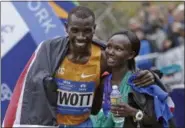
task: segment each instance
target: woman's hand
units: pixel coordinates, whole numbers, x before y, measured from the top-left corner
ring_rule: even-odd
[[[135,80],[134,79],[134,84],[137,86],[147,86],[152,84],[156,81],[155,80],[154,74],[153,74],[148,70],[141,70],[137,72],[137,76]]]
[[[125,103],[121,103],[118,105],[112,105],[111,107],[111,111],[114,115],[116,117],[123,117],[134,116],[134,118],[138,110],[129,105]]]

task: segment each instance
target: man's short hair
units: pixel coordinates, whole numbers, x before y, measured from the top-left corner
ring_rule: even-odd
[[[95,21],[95,16],[93,12],[93,11],[86,7],[82,6],[78,6],[74,8],[69,12],[68,17],[68,22],[70,22],[72,14],[73,16],[73,13],[76,17],[84,19],[89,17],[92,16],[93,20],[94,23]]]

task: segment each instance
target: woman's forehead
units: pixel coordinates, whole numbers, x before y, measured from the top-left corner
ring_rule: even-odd
[[[109,41],[113,42],[117,42],[118,44],[118,42],[121,43],[130,43],[130,42],[129,38],[125,35],[121,34],[117,35],[115,35],[111,37]]]

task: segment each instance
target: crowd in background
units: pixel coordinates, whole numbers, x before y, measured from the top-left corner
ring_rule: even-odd
[[[148,56],[148,59],[144,59],[137,61],[137,66],[142,69],[146,69],[157,68],[161,70],[164,74],[163,80],[165,84],[173,85],[178,84],[184,84],[184,28],[184,4],[179,4],[175,5],[174,3],[170,4],[166,7],[165,6],[155,5],[150,2],[144,2],[142,3],[142,7],[141,9],[136,16],[131,18],[129,21],[128,27],[133,31],[134,31],[141,41],[141,46],[140,55],[145,55],[150,54],[151,56]],[[150,53],[157,53],[157,56],[152,57],[152,54]]]

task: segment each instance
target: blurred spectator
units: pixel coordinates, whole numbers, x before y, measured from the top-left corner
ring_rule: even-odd
[[[129,28],[134,29],[138,28],[137,27],[141,28],[145,35],[146,35],[146,39],[154,46],[154,51],[158,52],[162,52],[175,47],[179,46],[184,40],[184,6],[185,5],[181,4],[177,6],[173,3],[174,4],[169,4],[167,8],[164,7],[166,6],[162,6],[152,5],[151,2],[143,2],[141,8],[142,6],[140,13],[139,11],[138,18],[140,19],[140,23],[137,24],[137,21],[134,21],[133,18],[129,21]]]
[[[180,4],[180,6],[179,4],[173,12],[174,19],[176,22],[180,22],[183,23],[184,21],[184,4]]]
[[[184,83],[184,30],[184,5],[182,4],[177,5],[173,3],[168,5],[168,7],[167,7],[160,5],[155,5],[151,3],[153,2],[142,2],[141,10],[139,12],[137,16],[130,19],[129,22],[128,27],[133,31],[134,31],[141,41],[141,49],[139,55],[145,55],[149,54],[153,52],[160,52],[159,57],[155,58],[153,58],[153,61],[148,59],[146,60],[137,61],[137,66],[142,69],[147,69],[155,67],[159,69],[172,70],[172,68],[175,72],[167,75],[165,75],[163,80],[167,83],[173,84],[178,83]],[[178,66],[182,70],[174,70],[175,69],[177,69]],[[178,64],[176,66],[172,65],[174,64]]]
[[[184,88],[184,42],[185,35],[184,34],[185,30],[184,23],[184,3],[177,5],[176,3],[172,3],[167,6],[154,4],[154,3],[146,1],[147,2],[142,2],[141,8],[136,17],[130,19],[128,26],[132,31],[134,31],[141,41],[141,47],[139,55],[140,55],[140,61],[136,61],[137,67],[142,68],[140,69],[155,68],[160,69],[164,74],[162,80],[165,84],[168,89],[172,91],[173,95],[173,99],[176,103],[176,109],[175,113],[176,123],[179,128],[184,128],[184,115],[181,113],[185,107],[180,104],[183,100],[179,98],[179,94],[171,89],[178,88]],[[145,59],[142,60],[142,55],[149,55],[146,57],[153,57],[153,60]],[[180,89],[179,90],[184,96],[184,90]],[[156,54],[148,54],[152,52],[156,52]],[[179,112],[178,109],[182,109]],[[159,55],[156,57],[157,53]]]
[[[160,52],[158,51],[162,51],[162,45],[165,40],[166,40],[167,36],[165,32],[163,30],[160,23],[159,19],[157,19],[157,17],[151,15],[149,18],[149,22],[151,27],[151,30],[148,32],[146,32],[146,39],[147,39],[153,43],[154,46],[155,44],[155,51]]]
[[[169,26],[170,25],[174,22],[174,18],[173,14],[172,14],[174,10],[176,7],[177,6],[173,3],[172,3],[168,5],[168,17],[167,15],[168,22]]]
[[[173,47],[175,47],[181,45],[184,41],[184,6],[185,5],[181,4],[179,5],[174,9],[173,14],[172,12],[174,18],[174,22],[170,24],[169,28],[168,35],[172,42]]]
[[[182,44],[184,41],[184,24],[183,24],[179,22],[174,22],[171,27],[171,34],[168,36],[170,37],[172,41],[174,46],[178,46]]]
[[[135,17],[134,17],[130,19],[128,25],[129,29],[134,32],[135,31],[138,29],[140,29],[142,26],[139,20]]]
[[[178,70],[178,72],[175,72],[171,74],[167,75],[164,76],[162,80],[163,80],[163,82],[170,85],[171,83],[171,85],[178,84],[184,84],[184,44],[181,45],[175,48],[169,50],[159,55],[159,56],[156,60],[156,67],[159,69],[161,69],[174,64],[179,65],[181,70]]]
[[[139,54],[138,56],[147,55],[151,53],[152,53],[152,49],[151,44],[148,42],[149,41],[145,39],[144,32],[140,29],[139,29],[135,31],[136,35],[137,35],[141,42],[141,44]],[[138,68],[143,69],[151,69],[153,66],[153,61],[150,59],[147,59],[138,61],[137,62],[136,64]]]
[[[146,39],[152,43],[153,46],[154,44],[155,51],[161,51],[162,46],[162,42],[166,39],[167,35],[166,34],[163,30],[163,25],[162,27],[165,18],[164,18],[163,14],[161,14],[159,6],[149,4],[148,6],[144,7],[142,5],[143,11],[142,9],[140,13],[139,14],[139,19],[140,19],[144,18],[144,22],[143,20],[141,20],[142,24],[141,27],[143,31],[146,36]],[[144,16],[142,14],[143,12]]]
[[[173,47],[172,42],[170,39],[165,39],[167,40],[164,40],[162,48],[162,51],[165,52],[169,50]]]

